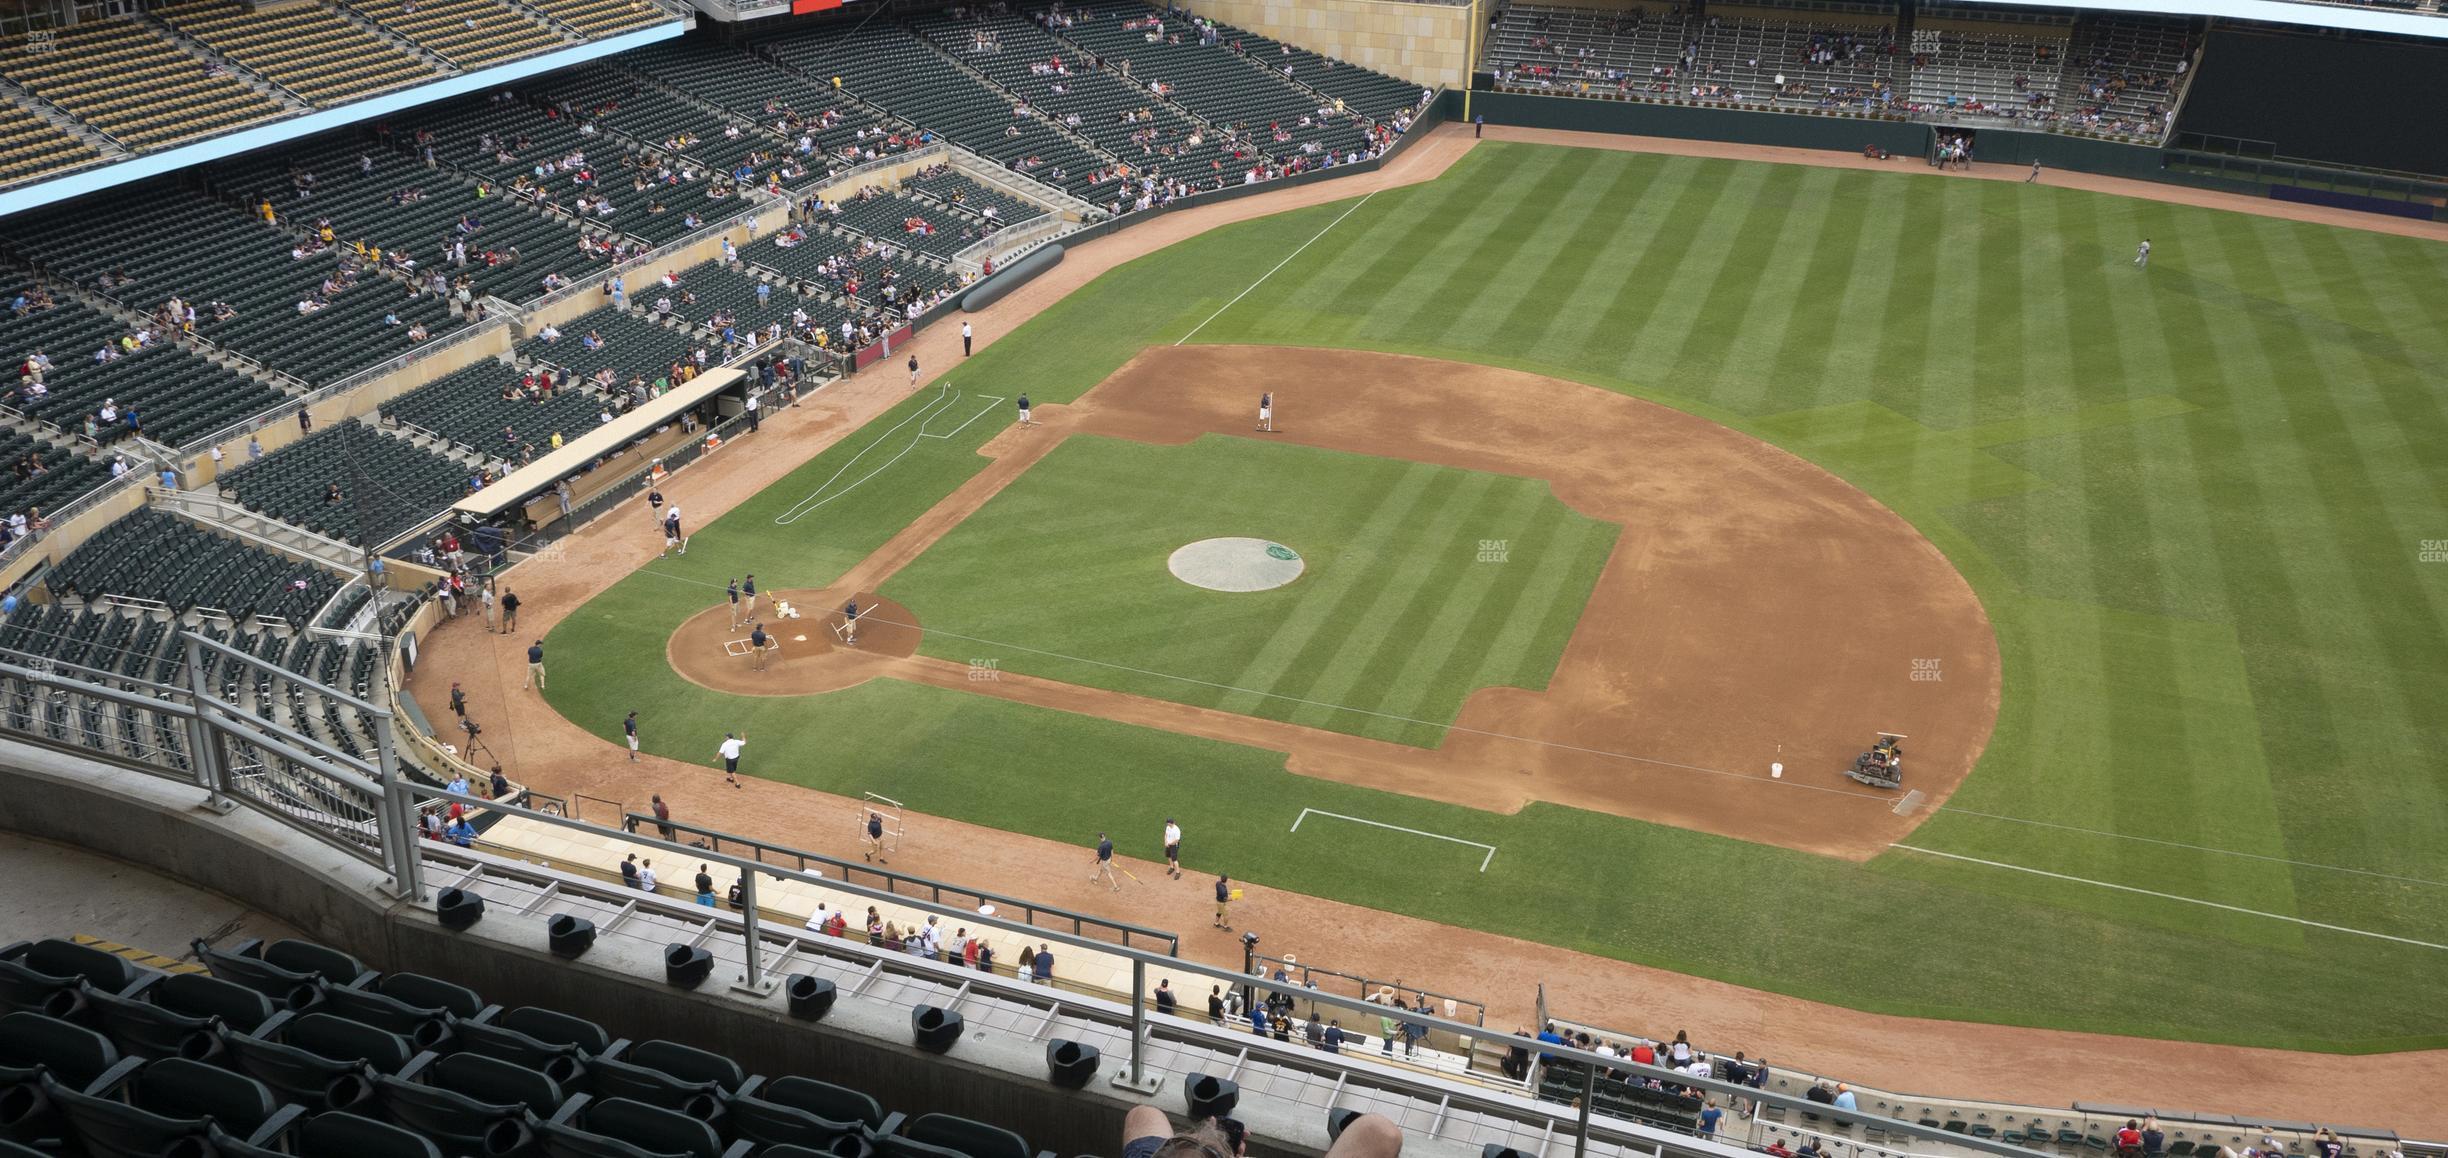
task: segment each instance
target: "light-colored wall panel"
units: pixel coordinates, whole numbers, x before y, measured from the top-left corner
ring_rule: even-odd
[[[1194,13],[1352,63],[1430,86],[1461,86],[1466,76],[1472,6],[1388,0],[1190,0]]]

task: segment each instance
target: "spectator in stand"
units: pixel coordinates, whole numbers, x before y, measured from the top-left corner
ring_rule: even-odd
[[[1832,1103],[1836,1108],[1849,1111],[1857,1109],[1857,1100],[1849,1085],[1839,1082]]]
[[[2130,1120],[2114,1134],[2114,1147],[2117,1158],[2140,1158],[2142,1147],[2142,1139],[2138,1120]]]

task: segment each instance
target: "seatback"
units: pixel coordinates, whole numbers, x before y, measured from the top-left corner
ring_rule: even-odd
[[[65,1086],[46,1074],[41,1081],[45,1095],[66,1119],[69,1130],[90,1158],[157,1158],[179,1140],[205,1134],[211,1124],[207,1118],[171,1118],[109,1098],[93,1096]]]
[[[540,1120],[533,1123],[537,1140],[546,1158],[687,1158],[683,1155],[665,1155],[581,1128],[558,1122]]]
[[[447,1089],[408,1081],[384,1074],[374,1079],[375,1101],[390,1120],[439,1141],[453,1154],[484,1153],[484,1135],[498,1121],[522,1119],[524,1108],[521,1104],[493,1104]]]
[[[384,1073],[396,1072],[417,1052],[408,1040],[397,1034],[331,1014],[314,1012],[301,1015],[287,1024],[281,1037],[285,1043],[327,1058],[362,1062],[374,1071]]]
[[[723,1090],[714,1082],[688,1082],[658,1070],[610,1058],[596,1058],[589,1065],[592,1092],[598,1097],[628,1099],[670,1109],[687,1111],[702,1117],[711,1116],[709,1110],[718,1110]]]
[[[254,1033],[276,1012],[273,999],[252,988],[208,974],[185,973],[169,975],[147,989],[144,995],[154,1004],[190,1017],[218,1017],[228,1028],[244,1033]]]
[[[727,1092],[734,1092],[743,1084],[746,1076],[737,1062],[726,1056],[660,1039],[641,1042],[624,1053],[622,1058],[637,1065],[657,1070],[687,1082],[713,1082]]]
[[[681,1113],[624,1098],[607,1098],[590,1103],[582,1112],[587,1130],[624,1140],[656,1153],[687,1155],[691,1158],[720,1158],[723,1148],[715,1129],[704,1122]]]
[[[442,1153],[432,1142],[409,1130],[388,1123],[343,1112],[327,1112],[309,1119],[301,1130],[298,1151],[305,1156],[348,1154],[352,1158],[442,1158]]]
[[[448,982],[416,974],[395,972],[381,976],[373,986],[377,991],[415,1007],[444,1010],[460,1020],[474,1019],[486,1006],[475,990]]]
[[[327,986],[323,992],[323,1001],[316,1010],[400,1035],[420,1049],[433,1048],[448,1036],[449,1015],[443,1010],[420,1008],[381,993],[368,990]]]
[[[213,1018],[191,1016],[149,1002],[91,990],[86,995],[91,1016],[101,1030],[130,1053],[150,1058],[190,1057],[201,1058],[218,1052],[218,1042],[212,1032]]]
[[[574,1045],[544,1041],[515,1030],[492,1024],[464,1022],[455,1027],[457,1037],[463,1049],[538,1071],[565,1086],[581,1079],[586,1074],[581,1051]]]
[[[809,1113],[826,1120],[856,1123],[871,1131],[881,1127],[885,1119],[884,1109],[873,1097],[861,1091],[806,1077],[786,1076],[766,1083],[756,1093],[760,1098]]]
[[[114,994],[124,992],[140,976],[141,970],[131,961],[94,947],[60,939],[46,939],[32,943],[20,961],[29,968],[47,975],[78,978],[94,988]]]
[[[883,1135],[874,1139],[876,1154],[883,1158],[969,1158],[962,1151],[900,1135]]]
[[[317,975],[288,969],[259,959],[213,949],[199,938],[191,943],[193,950],[215,977],[245,986],[272,999],[281,1008],[302,1009],[311,1005],[318,998]]]
[[[972,1120],[944,1114],[929,1113],[916,1118],[905,1131],[910,1140],[941,1147],[967,1155],[971,1158],[1033,1158],[1025,1140],[1012,1131]]]
[[[94,1030],[32,1012],[19,1011],[0,1016],[0,1067],[46,1067],[66,1084],[79,1090],[88,1088],[121,1059],[118,1050],[108,1039]]]
[[[262,948],[260,959],[274,966],[297,973],[317,975],[336,986],[351,986],[371,972],[364,964],[345,952],[315,943],[296,939],[275,940]]]
[[[500,1025],[548,1043],[573,1045],[590,1057],[606,1052],[614,1039],[595,1023],[568,1014],[536,1007],[521,1007],[506,1011],[498,1021]]]
[[[809,1111],[753,1095],[732,1097],[727,1107],[730,1127],[737,1136],[764,1145],[793,1145],[822,1150],[844,1136],[865,1134],[869,1129],[861,1122],[830,1119]]]
[[[549,1117],[559,1110],[568,1097],[560,1085],[542,1072],[508,1061],[476,1053],[462,1052],[440,1057],[425,1074],[428,1083],[489,1104],[519,1104],[539,1117]]]
[[[14,960],[0,960],[0,1010],[18,1010],[50,1014],[71,1014],[78,1008],[78,981],[76,977],[47,974]]]
[[[173,1058],[153,1062],[139,1073],[131,1089],[131,1102],[150,1111],[172,1118],[213,1118],[227,1128],[250,1134],[279,1111],[281,1104],[268,1087],[247,1075],[189,1059]]]
[[[302,1048],[249,1035],[224,1031],[222,1039],[232,1061],[241,1071],[270,1087],[277,1096],[317,1109],[336,1104],[352,1104],[364,1095],[365,1068],[356,1061],[325,1058]]]

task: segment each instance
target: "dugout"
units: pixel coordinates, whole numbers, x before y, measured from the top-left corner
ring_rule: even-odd
[[[694,431],[684,430],[683,415],[711,404],[727,414],[743,406],[748,374],[739,368],[721,368],[708,371],[583,434],[454,505],[451,513],[462,522],[477,525],[511,525],[522,531],[547,526],[563,518],[552,491],[564,478],[571,481],[573,508],[584,504],[627,481],[654,459],[706,436],[704,424]]]

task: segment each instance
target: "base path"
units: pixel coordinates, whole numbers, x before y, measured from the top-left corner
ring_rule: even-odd
[[[1510,1028],[1532,1018],[1532,981],[1543,983],[1556,1006],[1601,1024],[1687,1030],[1709,1049],[1737,1049],[1882,1088],[2057,1106],[2076,1099],[2292,1118],[2387,1122],[2415,1136],[2448,1136],[2448,1049],[2366,1056],[2297,1053],[1899,1017],[1868,1013],[1252,885],[1241,910],[1289,947],[1333,943],[1338,966],[1489,1000],[1491,1023]],[[527,641],[656,556],[663,539],[643,502],[630,502],[514,569],[529,632],[516,637],[488,633],[475,615],[442,624],[420,642],[420,662],[407,686],[431,719],[446,719],[453,680],[518,778],[549,794],[589,794],[636,807],[658,792],[688,821],[839,856],[855,855],[859,801],[756,779],[753,747],[744,789],[727,789],[710,750],[696,763],[651,756],[629,763],[616,743],[590,733],[520,687]],[[941,879],[976,882],[1098,915],[1182,931],[1185,956],[1236,969],[1242,953],[1234,934],[1210,929],[1206,880],[1163,881],[1152,863],[1121,858],[1147,885],[1115,894],[1083,881],[1084,848],[942,819],[905,811],[915,838],[894,856],[895,867]],[[982,347],[1112,267],[1224,224],[1434,179],[1472,147],[1469,125],[1443,125],[1382,170],[1175,212],[1070,249],[1063,263],[970,319]],[[772,414],[760,430],[683,469],[662,489],[707,521],[754,495],[913,392],[900,374],[861,374]],[[1658,150],[1853,168],[1846,154],[1662,141]],[[920,389],[961,360],[957,328],[933,327],[909,345],[927,367]],[[1620,149],[1628,139],[1596,134],[1537,134],[1544,142]],[[2193,190],[2129,181],[2114,193],[2178,200]],[[2365,215],[2344,214],[2338,225],[2397,225]],[[2268,211],[2277,203],[2236,197],[2238,211]],[[612,735],[618,720],[590,721]],[[842,588],[874,586],[846,576]]]

